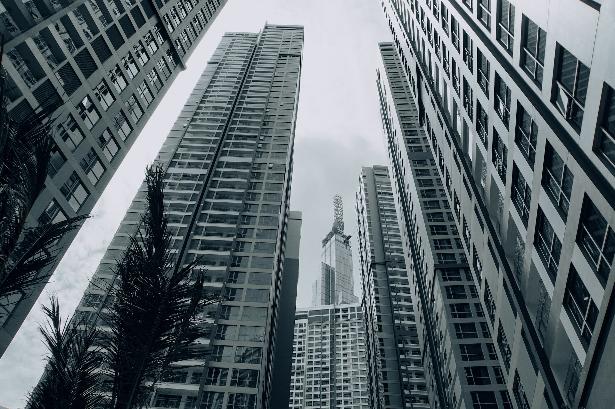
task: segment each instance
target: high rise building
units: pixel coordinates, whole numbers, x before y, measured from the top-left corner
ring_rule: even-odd
[[[430,408],[512,408],[510,397],[478,291],[477,280],[469,266],[460,235],[434,157],[431,152],[427,134],[419,122],[419,111],[414,102],[410,85],[405,76],[404,67],[392,43],[381,43],[382,66],[377,70],[377,81],[385,139],[390,163],[393,195],[398,217],[412,298],[417,317],[418,337],[423,354]]]
[[[366,325],[367,376],[369,381],[370,409],[430,408],[420,345],[418,336],[410,284],[404,256],[404,248],[387,167],[383,166],[362,167],[356,201],[358,228],[359,259],[361,271],[362,304]]]
[[[10,115],[19,121],[44,107],[55,121],[52,126],[54,143],[45,187],[35,203],[28,217],[28,224],[33,225],[41,221],[56,221],[90,212],[151,114],[227,0],[107,0],[1,0],[0,5],[0,41],[4,41],[2,64],[6,83],[5,95]],[[0,357],[6,349],[44,287],[42,283],[30,293],[0,301]],[[76,235],[75,231],[61,240],[58,260]],[[48,274],[54,270],[54,264],[43,273]]]
[[[221,294],[221,302],[207,307],[199,316],[210,337],[198,341],[195,347],[202,349],[202,358],[189,362],[190,366],[178,367],[158,384],[149,403],[149,407],[204,408],[270,408],[277,393],[272,382],[289,376],[292,330],[298,270],[298,252],[300,215],[289,211],[294,139],[303,43],[303,27],[266,25],[260,33],[229,33],[224,36],[166,140],[156,161],[165,167],[165,195],[173,248],[179,262],[185,264],[197,259],[205,274],[207,291]],[[118,229],[77,309],[77,317],[96,321],[104,328],[105,322],[98,320],[98,311],[104,310],[113,281],[115,260],[125,251],[130,235],[136,231],[142,214],[146,187],[142,186]]]
[[[321,275],[320,282],[320,304],[324,305],[335,304],[357,303],[358,299],[354,294],[352,259],[352,251],[350,243],[351,236],[344,233],[343,206],[341,196],[335,194],[333,203],[334,205],[334,221],[331,229],[322,241]]]
[[[365,328],[362,310],[360,304],[346,304],[344,305],[326,305],[297,310],[295,317],[293,358],[290,400],[286,407],[296,409],[371,409],[368,397],[368,377],[366,359]]]
[[[615,247],[615,166],[614,143],[615,71],[611,69],[615,47],[614,2],[595,1],[447,0],[388,0],[381,2],[418,112],[417,119],[429,138],[431,150],[467,254],[479,293],[487,308],[489,328],[500,359],[505,365],[505,381],[517,408],[611,408],[615,393],[608,380],[613,372],[612,355],[615,351],[613,275]],[[473,407],[490,407],[487,401]]]

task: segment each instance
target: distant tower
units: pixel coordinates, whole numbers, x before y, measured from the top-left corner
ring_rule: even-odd
[[[345,304],[357,302],[358,298],[354,295],[353,280],[352,251],[350,245],[350,235],[344,234],[343,210],[343,204],[341,196],[335,195],[333,200],[334,216],[333,224],[331,230],[322,241],[321,275],[320,286],[320,304],[324,305],[335,304]]]

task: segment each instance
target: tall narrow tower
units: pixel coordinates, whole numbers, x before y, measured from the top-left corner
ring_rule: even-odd
[[[320,302],[322,305],[355,303],[359,300],[354,294],[353,278],[352,273],[352,252],[350,244],[350,235],[344,234],[343,209],[343,205],[341,196],[335,195],[333,201],[334,214],[332,227],[322,242],[321,274],[320,287]]]
[[[208,336],[198,340],[193,347],[201,352],[199,358],[173,368],[158,385],[148,404],[152,407],[269,409],[278,391],[272,391],[272,383],[290,369],[290,334],[294,312],[288,313],[290,306],[295,304],[293,282],[296,288],[300,216],[289,211],[294,134],[301,68],[303,27],[267,25],[260,33],[227,33],[222,39],[163,146],[157,160],[165,169],[165,202],[172,239],[177,258],[184,265],[195,260],[206,270],[206,291],[221,294],[220,302],[205,308],[199,318]],[[130,235],[136,231],[143,213],[146,189],[143,185],[130,207],[82,299],[76,313],[78,318],[88,317],[102,327],[106,324],[96,316],[110,302],[108,289],[115,284],[115,261],[126,250]]]

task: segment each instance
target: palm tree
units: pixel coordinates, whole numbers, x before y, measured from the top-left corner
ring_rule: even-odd
[[[98,334],[95,328],[74,320],[65,324],[61,320],[59,304],[56,298],[52,297],[50,307],[43,306],[43,309],[49,321],[46,326],[41,325],[40,329],[49,353],[45,372],[40,381],[28,397],[27,409],[93,409],[101,400],[99,389],[99,369],[102,361],[99,349],[95,346]]]
[[[50,105],[45,107],[21,121],[15,121],[7,114],[5,102],[2,97],[4,88],[4,73],[0,71],[0,299],[27,292],[32,287],[47,280],[49,274],[44,274],[44,269],[55,261],[57,254],[57,242],[66,234],[80,225],[86,216],[72,218],[56,223],[43,223],[36,227],[25,227],[27,217],[36,199],[44,187],[52,143],[49,112],[54,108]]]
[[[168,370],[171,363],[192,358],[195,352],[191,345],[194,341],[203,336],[203,332],[196,320],[197,314],[204,305],[215,302],[214,298],[204,299],[203,294],[203,275],[193,273],[195,262],[183,267],[171,251],[171,237],[167,225],[167,218],[164,213],[163,171],[160,166],[147,169],[146,179],[147,187],[146,212],[142,220],[141,230],[131,238],[130,246],[117,266],[118,282],[114,293],[115,301],[106,320],[111,329],[107,350],[108,362],[113,379],[111,407],[115,409],[141,408],[156,383]],[[190,279],[196,275],[196,280]]]

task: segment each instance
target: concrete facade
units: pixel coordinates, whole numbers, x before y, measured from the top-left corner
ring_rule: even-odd
[[[413,303],[415,307],[418,337],[422,352],[430,408],[509,408],[511,399],[506,387],[502,370],[480,298],[476,280],[471,271],[443,184],[438,173],[436,162],[431,152],[427,135],[419,123],[419,112],[412,98],[411,87],[404,74],[404,67],[392,43],[381,43],[380,48],[382,63],[377,80],[386,145],[389,158],[392,184]]]
[[[595,408],[614,400],[615,392],[600,379],[608,373],[612,334],[615,234],[613,143],[615,134],[613,125],[615,74],[613,67],[615,28],[615,3],[601,1],[449,0],[386,0],[381,3],[418,111],[417,119],[426,135],[458,229],[489,318],[488,325],[501,362],[505,364],[506,385],[516,408]]]

